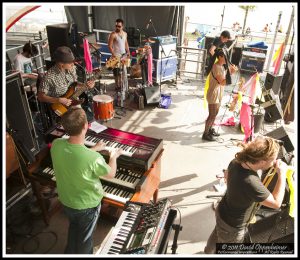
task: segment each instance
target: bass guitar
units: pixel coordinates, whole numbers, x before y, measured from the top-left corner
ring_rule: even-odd
[[[51,104],[51,108],[55,113],[56,115],[61,116],[72,106],[75,106],[83,103],[84,101],[84,99],[79,99],[79,97],[82,93],[88,89],[85,84],[84,87],[82,87],[76,90],[77,83],[75,82],[71,84],[66,93],[62,96],[60,97],[70,99],[72,100],[72,102],[70,106],[66,106],[60,103],[55,103]]]

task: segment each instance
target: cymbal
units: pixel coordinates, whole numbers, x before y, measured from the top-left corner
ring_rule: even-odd
[[[93,47],[97,49],[101,48],[101,45],[96,43],[89,43],[89,45],[90,49],[94,49],[91,47]],[[82,44],[79,46],[82,48],[84,48],[84,45]]]
[[[151,40],[148,38],[149,39],[142,40],[142,42],[155,43],[155,41]]]

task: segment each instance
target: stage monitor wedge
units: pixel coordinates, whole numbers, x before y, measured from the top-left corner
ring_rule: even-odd
[[[264,135],[267,136],[272,137],[272,138],[283,141],[283,145],[285,149],[287,152],[291,152],[294,151],[294,147],[286,131],[283,126],[282,126]]]

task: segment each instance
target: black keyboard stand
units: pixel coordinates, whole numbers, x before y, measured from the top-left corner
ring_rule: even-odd
[[[179,232],[180,231],[182,230],[182,226],[173,224],[177,215],[177,211],[171,208],[165,225],[164,232],[162,239],[160,243],[160,246],[158,251],[157,254],[166,254],[167,252],[168,242],[170,234],[172,229],[171,228],[175,229],[175,233],[172,248],[172,254],[174,252],[174,254],[175,254],[177,247],[177,240]],[[175,226],[178,227],[179,230],[176,232]],[[173,248],[175,248],[175,252],[174,250],[173,252]]]
[[[180,230],[181,232],[182,230],[182,226],[178,224],[173,224],[172,227],[173,231],[174,229],[175,231],[173,242],[171,249],[172,250],[172,254],[176,254],[176,251],[178,247],[177,242]]]

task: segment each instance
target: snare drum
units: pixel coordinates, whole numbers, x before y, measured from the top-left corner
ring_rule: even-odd
[[[95,95],[93,98],[93,105],[94,117],[97,121],[98,119],[106,121],[112,119],[114,116],[113,102],[113,98],[111,96],[105,95]]]

